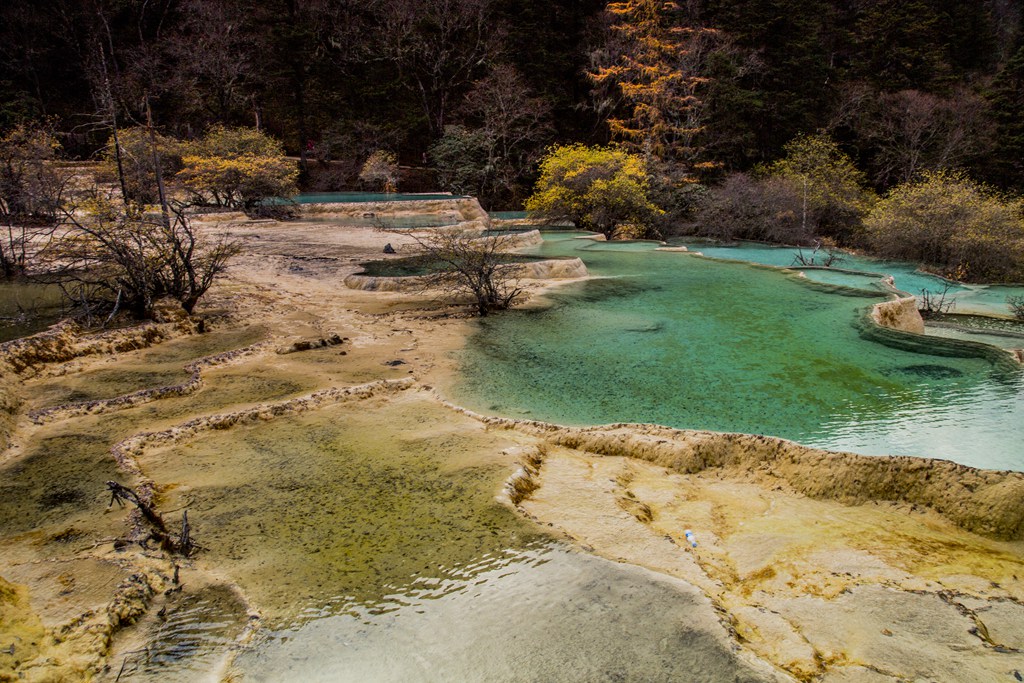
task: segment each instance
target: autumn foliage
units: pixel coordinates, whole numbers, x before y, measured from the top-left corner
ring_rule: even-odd
[[[870,243],[880,255],[923,263],[945,275],[961,280],[1024,281],[1024,202],[1019,199],[1010,199],[958,172],[925,173],[920,180],[897,187],[879,202],[867,217],[865,225]]]
[[[527,200],[526,207],[531,214],[547,220],[570,220],[579,228],[598,232],[609,238],[626,233],[633,237],[643,237],[650,231],[654,218],[663,212],[648,198],[648,174],[644,160],[639,156],[620,149],[607,147],[589,147],[577,144],[552,148],[540,164],[541,175],[533,195]]]
[[[154,132],[152,138],[147,127],[138,126],[119,130],[117,137],[111,136],[102,152],[103,166],[103,175],[112,178],[123,172],[122,187],[126,200],[142,205],[158,203],[159,193],[156,177],[155,158],[159,157],[163,173],[167,178],[180,169],[182,164],[182,144],[177,140]],[[154,140],[156,148],[154,156]]]
[[[614,18],[611,28],[612,36],[600,66],[589,75],[597,86],[618,91],[623,101],[608,120],[611,134],[631,150],[642,154],[647,158],[692,162],[696,156],[695,139],[705,126],[703,90],[709,82],[705,61],[721,39],[720,32],[711,28],[681,25],[681,7],[675,3],[658,0],[629,0],[609,3],[606,9]]]
[[[30,125],[20,124],[0,137],[0,219],[7,223],[30,221],[53,221],[60,203],[60,196],[64,186],[64,179],[54,165],[61,150],[61,144],[52,131],[44,125]]]
[[[182,168],[176,177],[198,202],[228,208],[250,211],[266,199],[276,197],[290,197],[297,192],[298,167],[286,157],[281,143],[257,130],[249,128],[227,128],[218,126],[211,129],[203,138],[189,146],[182,157]]]

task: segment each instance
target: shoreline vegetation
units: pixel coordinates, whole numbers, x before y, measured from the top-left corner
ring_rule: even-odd
[[[1024,473],[980,470],[928,458],[859,456],[821,451],[779,439],[622,424],[577,428],[479,415],[444,401],[445,389],[455,370],[450,352],[459,348],[471,327],[459,312],[421,291],[366,291],[341,286],[388,242],[412,244],[400,234],[302,221],[278,223],[221,216],[209,218],[239,241],[241,255],[193,317],[88,335],[69,325],[4,346],[0,407],[6,447],[0,462],[7,499],[0,507],[0,632],[14,637],[10,650],[0,649],[0,680],[112,680],[160,632],[161,620],[187,596],[220,594],[234,615],[233,646],[207,668],[230,681],[234,649],[253,647],[261,625],[281,615],[260,573],[203,545],[203,534],[224,533],[200,510],[189,510],[200,552],[185,557],[146,547],[147,527],[139,513],[110,506],[102,481],[123,481],[168,518],[175,529],[201,476],[185,456],[212,434],[243,434],[258,424],[329,411],[335,420],[376,405],[415,433],[415,415],[438,414],[424,430],[453,429],[474,433],[473,457],[506,473],[504,504],[583,550],[682,579],[705,594],[735,647],[777,672],[780,680],[998,680],[1024,669]],[[374,207],[373,212],[425,211],[463,221],[487,222],[475,201],[455,200],[446,205]],[[571,269],[525,283],[535,299],[550,287],[586,273]],[[894,300],[893,326],[915,326],[906,300]],[[359,208],[316,209],[319,218],[355,217]],[[686,528],[695,528],[700,547],[689,547]],[[390,429],[373,436],[386,446]]]

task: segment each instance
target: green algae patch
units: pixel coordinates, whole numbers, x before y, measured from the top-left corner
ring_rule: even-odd
[[[101,528],[95,535],[110,537],[125,532],[118,521],[121,516],[108,514],[109,495],[104,484],[109,480],[123,481],[125,473],[120,470],[110,452],[115,443],[139,431],[168,426],[191,416],[259,402],[279,400],[306,392],[318,383],[314,368],[299,373],[294,363],[285,368],[265,365],[239,367],[210,372],[210,381],[193,395],[168,399],[105,415],[86,415],[37,430],[26,439],[20,455],[0,467],[0,538],[36,530],[58,533],[74,525],[87,529]],[[80,381],[75,375],[60,379],[65,382]]]
[[[168,341],[154,347],[117,355],[108,363],[101,364],[83,371],[37,381],[30,384],[33,407],[37,409],[57,406],[70,403],[109,399],[141,390],[187,382],[190,373],[184,367],[190,362],[212,355],[244,347],[262,340],[267,332],[261,327],[255,327],[211,332]]]
[[[261,325],[250,325],[237,328],[226,328],[170,341],[142,352],[140,358],[151,363],[161,363],[176,364],[248,346],[264,340],[267,335],[267,329]]]
[[[145,474],[166,490],[162,508],[189,508],[196,539],[206,549],[200,561],[232,576],[273,624],[299,615],[367,608],[386,610],[393,608],[389,597],[422,579],[441,579],[487,555],[522,546],[538,535],[534,528],[494,499],[512,464],[500,451],[514,443],[512,435],[495,436],[475,421],[459,417],[425,397],[413,394],[383,400],[371,397],[356,407],[346,405],[206,434],[185,445],[147,451],[139,460]]]
[[[127,362],[112,368],[83,373],[44,383],[39,387],[37,408],[46,408],[66,404],[112,398],[142,389],[184,382],[188,376],[181,367],[157,369],[145,366],[133,366]]]
[[[0,452],[8,447],[11,434],[15,426],[16,416],[22,405],[22,399],[17,391],[18,382],[14,373],[0,366]]]
[[[0,469],[0,538],[35,531],[59,532],[80,523],[91,529],[99,523],[106,532],[120,533],[123,529],[117,521],[110,523],[109,518],[119,515],[105,515],[108,499],[104,482],[122,477],[109,453],[110,443],[101,433],[64,428],[41,434],[26,446],[24,455]]]

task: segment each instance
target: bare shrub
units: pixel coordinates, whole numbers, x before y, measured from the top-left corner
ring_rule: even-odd
[[[18,125],[0,137],[0,219],[3,225],[0,241],[0,278],[9,279],[25,275],[30,270],[32,256],[39,243],[49,237],[73,174],[58,164],[61,146],[53,131],[45,125]]]
[[[511,307],[523,294],[518,278],[518,265],[509,262],[508,253],[515,245],[515,235],[502,235],[486,236],[477,231],[454,228],[442,228],[422,231],[385,230],[393,233],[407,235],[415,241],[416,254],[426,262],[434,264],[437,269],[421,278],[425,288],[441,290],[445,299],[456,301],[467,299],[472,300],[476,314],[482,316]]]
[[[943,287],[942,291],[936,294],[925,289],[921,289],[921,295],[918,300],[919,311],[923,319],[930,319],[950,312],[955,306],[955,297],[947,297],[950,288],[950,284],[946,283]]]
[[[814,236],[803,220],[803,202],[798,188],[786,179],[778,178],[756,179],[743,173],[730,175],[723,184],[711,191],[711,196],[697,215],[697,233],[712,238],[726,240],[740,239],[797,244],[808,244]]]
[[[1013,315],[1019,320],[1024,320],[1024,296],[1008,296],[1006,301]]]
[[[812,250],[809,254],[805,254],[802,248],[800,248],[794,258],[794,265],[813,267],[824,267],[828,268],[842,263],[846,258],[844,253],[838,249],[835,243],[831,240],[827,238],[815,240]]]
[[[118,209],[108,198],[94,194],[86,205],[84,215],[69,209],[65,211],[65,228],[43,252],[50,268],[44,279],[59,284],[67,298],[89,325],[100,315],[109,320],[121,310],[127,310],[135,319],[153,318],[156,301],[169,297],[179,302],[185,313],[191,314],[198,301],[224,271],[230,258],[238,252],[237,245],[222,238],[210,240],[199,235],[182,207],[174,207],[171,220],[153,219],[138,211]]]

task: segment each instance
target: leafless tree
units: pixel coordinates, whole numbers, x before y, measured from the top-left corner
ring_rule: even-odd
[[[65,231],[48,246],[45,255],[50,266],[46,279],[59,285],[72,305],[76,306],[88,324],[93,324],[99,316],[106,315],[108,321],[120,310],[125,310],[138,319],[152,318],[156,302],[166,296],[177,300],[186,313],[191,314],[199,300],[225,270],[229,260],[239,251],[237,245],[223,238],[208,239],[199,234],[182,207],[174,207],[172,220],[152,220],[140,212],[120,211],[109,199],[93,194],[87,218],[72,208],[65,209]]]
[[[251,107],[255,110],[252,90],[256,76],[255,52],[258,48],[255,39],[245,31],[244,13],[248,6],[244,3],[226,1],[186,0],[181,7],[184,19],[175,35],[168,41],[169,51],[176,60],[177,68],[172,71],[178,95],[186,105],[214,116],[217,121],[227,125],[244,110]],[[258,116],[254,121],[259,128]]]
[[[983,151],[986,121],[984,100],[963,88],[947,98],[916,90],[907,90],[891,93],[877,93],[863,86],[850,89],[833,122],[833,127],[846,124],[876,152],[871,161],[874,181],[883,187],[912,181],[922,172],[957,167],[973,155]]]
[[[453,301],[472,300],[476,314],[482,316],[511,307],[524,293],[519,281],[520,266],[510,260],[509,252],[515,245],[515,235],[485,235],[477,230],[466,230],[454,227],[415,231],[389,229],[385,231],[410,236],[415,242],[417,255],[432,268],[432,272],[422,277],[421,282],[426,289],[442,291],[445,299]]]
[[[992,16],[992,26],[995,31],[997,58],[1000,63],[1004,62],[1009,59],[1015,49],[1015,45],[1021,30],[1021,22],[1024,10],[1019,3],[1012,0],[985,0],[984,4]]]
[[[45,126],[33,126],[19,125],[0,138],[0,221],[2,228],[0,239],[0,277],[7,279],[25,275],[29,269],[32,254],[52,232],[62,203],[73,181],[73,173],[59,164],[58,158],[60,146],[54,133]]]
[[[921,295],[918,300],[918,308],[923,319],[931,319],[945,314],[954,309],[956,304],[955,297],[946,298],[952,285],[945,283],[941,292],[935,293],[925,289],[921,289]]]
[[[483,186],[493,186],[491,193],[514,195],[517,180],[523,177],[537,160],[540,147],[552,135],[551,106],[544,98],[531,96],[529,88],[522,77],[513,66],[504,64],[494,67],[488,76],[476,82],[466,98],[462,111],[469,118],[478,122],[486,148],[487,156]]]
[[[480,75],[485,64],[497,54],[501,31],[494,21],[493,0],[375,0],[373,10],[377,17],[381,54],[396,65],[402,78],[414,84],[425,117],[435,138],[442,134],[455,95]]]
[[[746,174],[732,174],[718,187],[713,190],[711,196],[697,214],[697,233],[722,240],[743,239],[792,244],[807,244],[811,242],[818,220],[818,213],[813,209],[810,221],[804,219],[805,208],[801,189],[785,178],[756,179]]]
[[[826,239],[815,239],[811,254],[805,254],[802,248],[798,248],[797,254],[794,257],[794,265],[810,267],[822,267],[829,268],[843,262],[845,259],[843,252],[838,249],[833,241]]]

